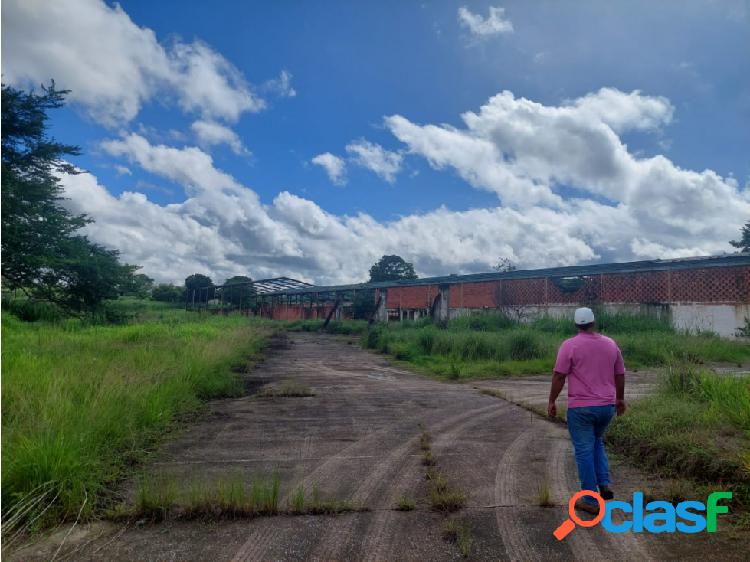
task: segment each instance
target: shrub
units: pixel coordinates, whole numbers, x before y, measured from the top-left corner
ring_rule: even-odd
[[[481,314],[476,314],[464,316],[460,316],[449,321],[448,325],[449,329],[461,330],[488,331],[500,331],[509,329],[519,326],[518,322],[502,312],[493,311]]]
[[[701,376],[700,371],[696,365],[686,362],[673,360],[665,367],[662,382],[665,391],[674,394],[679,394],[694,395],[701,382]]]
[[[66,316],[60,308],[51,302],[24,298],[3,298],[2,303],[3,308],[23,321],[28,322],[44,321],[51,322],[56,322],[61,320]]]
[[[508,339],[509,351],[510,357],[515,360],[527,360],[542,357],[543,351],[541,343],[537,335],[530,331],[523,331],[512,334]]]

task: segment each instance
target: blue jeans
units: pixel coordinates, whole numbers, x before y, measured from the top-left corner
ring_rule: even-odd
[[[582,489],[598,491],[598,486],[609,485],[609,468],[603,441],[603,437],[609,424],[613,417],[615,409],[613,405],[571,408],[567,409],[567,424],[574,447],[577,466]],[[587,495],[584,500],[595,503],[595,499]]]

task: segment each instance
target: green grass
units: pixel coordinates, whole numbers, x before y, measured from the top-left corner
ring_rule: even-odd
[[[214,520],[279,515],[329,515],[357,511],[367,511],[364,507],[345,501],[321,499],[317,486],[308,494],[302,483],[294,490],[285,509],[279,506],[281,491],[279,474],[275,473],[246,480],[240,473],[208,482],[192,481],[187,489],[181,488],[182,481],[172,477],[157,476],[143,477],[140,482],[134,507],[118,506],[111,516],[116,519],[146,519],[152,521],[160,521],[170,519],[195,519]]]
[[[240,473],[208,483],[196,480],[191,481],[186,489],[182,485],[182,480],[162,475],[145,475],[140,478],[136,492],[135,503],[132,507],[119,506],[110,515],[116,519],[146,519],[150,521],[159,521],[171,519],[222,518],[237,518],[264,515],[274,515],[279,513],[280,481],[278,474],[274,473],[270,476],[260,476],[246,482]],[[294,510],[295,502],[301,502],[300,508],[304,509],[304,489],[301,500],[296,492],[290,504],[290,510]]]
[[[326,328],[327,333],[347,335],[359,335],[367,330],[368,323],[363,320],[345,320],[343,321],[331,321]],[[283,324],[288,331],[309,332],[317,332],[323,330],[324,320],[296,320],[292,321],[285,321]]]
[[[569,321],[550,317],[542,317],[523,325],[497,312],[455,318],[442,327],[427,321],[377,324],[361,334],[362,346],[391,355],[396,359],[410,363],[420,371],[450,380],[493,378],[518,375],[549,373],[553,366],[557,350],[562,341],[576,332]],[[708,333],[690,334],[674,331],[666,319],[644,314],[616,313],[599,312],[598,317],[602,332],[615,338],[623,352],[627,368],[632,369],[663,366],[676,358],[699,362],[743,363],[750,359],[750,345],[744,342],[727,340]]]
[[[472,534],[470,525],[463,519],[448,519],[443,523],[442,534],[444,540],[456,544],[464,558],[468,557],[471,553],[474,541]]]
[[[102,507],[113,484],[127,473],[180,416],[198,409],[204,399],[242,394],[241,372],[249,361],[258,356],[272,330],[270,324],[241,317],[205,316],[149,304],[143,313],[152,316],[150,321],[119,325],[92,325],[79,321],[25,323],[6,313],[2,318],[2,495],[4,519],[16,516],[18,524],[31,522],[42,512],[38,525],[76,517],[83,505],[82,517],[89,517]]]
[[[719,489],[734,489],[736,504],[750,507],[750,410],[750,377],[736,377],[717,374],[691,363],[675,362],[665,368],[660,386],[655,394],[634,402],[625,416],[615,419],[607,434],[607,439],[616,451],[626,454],[637,463],[653,472],[669,477],[686,478],[705,484],[716,484]]]
[[[537,504],[541,507],[550,507],[554,506],[554,502],[552,500],[550,487],[549,482],[545,479],[539,483],[537,493]]]
[[[178,316],[182,313],[182,303],[168,303],[133,297],[121,297],[117,299],[104,301],[97,310],[83,313],[77,316],[65,311],[51,302],[31,299],[24,296],[14,296],[9,293],[2,293],[2,305],[3,311],[7,312],[26,322],[41,322],[61,324],[86,325],[124,324],[134,322],[155,320]]]
[[[433,468],[427,470],[426,477],[428,481],[429,494],[429,498],[432,509],[443,512],[452,512],[460,509],[466,504],[466,496],[464,492],[453,487],[442,473]]]
[[[416,503],[414,499],[403,495],[398,498],[395,509],[398,511],[411,511],[415,509]]]

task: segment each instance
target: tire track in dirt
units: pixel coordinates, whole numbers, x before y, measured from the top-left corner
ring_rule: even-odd
[[[568,502],[572,491],[577,490],[575,486],[571,487],[570,460],[573,454],[570,442],[557,432],[548,431],[549,435],[554,441],[551,449],[547,466],[547,474],[551,495],[554,503],[563,507],[560,523],[568,516]],[[577,528],[566,537],[565,541],[572,551],[575,559],[585,560],[589,559],[598,560],[607,559],[607,554],[603,553],[598,542],[593,539],[589,533],[590,529]]]
[[[520,463],[530,445],[535,428],[529,427],[517,436],[504,453],[499,461],[496,474],[495,487],[495,504],[499,506],[519,506],[519,500],[517,470]],[[495,509],[496,524],[509,559],[513,561],[526,561],[538,559],[527,532],[519,523],[516,514],[507,507],[499,507]]]
[[[418,442],[418,436],[416,435],[388,451],[382,453],[380,461],[376,462],[351,497],[351,501],[365,505],[384,482],[388,474],[409,461],[411,450],[415,449]],[[341,471],[341,465],[347,456],[351,456],[362,450],[372,451],[373,444],[383,436],[393,431],[394,427],[386,427],[365,437],[339,451],[336,455],[327,458],[304,477],[288,487],[290,491],[281,499],[280,504],[285,506],[295,489],[302,485],[307,489],[314,483],[336,478]],[[319,542],[315,552],[322,549],[324,554],[319,555],[311,553],[309,557],[328,560],[335,558],[335,552],[324,553],[342,545],[345,537],[356,523],[354,516],[348,516],[345,524],[341,521],[332,522],[332,528]],[[256,544],[251,556],[235,556],[236,562],[250,560],[266,559],[268,550],[276,543],[283,541],[284,537],[277,535],[264,545]],[[497,409],[497,404],[492,404],[478,410],[465,412],[441,421],[437,427],[441,428],[462,422],[490,409]],[[248,543],[257,540],[251,535],[240,549],[240,553],[249,548]],[[414,423],[416,431],[416,417]]]
[[[377,513],[368,527],[368,532],[361,543],[365,561],[389,560],[394,559],[392,552],[394,545],[395,533],[386,532],[399,516],[399,512],[393,511],[382,511]],[[486,409],[477,410],[470,420],[440,434],[434,439],[432,444],[434,449],[445,446],[458,440],[460,436],[494,418],[500,417],[507,413],[507,409],[501,405],[493,406],[491,410],[482,414],[476,413]],[[420,470],[423,466],[420,459],[416,458],[402,468],[391,488],[391,493],[388,499],[388,505],[393,506],[398,501],[399,497],[415,490],[423,479],[423,475]],[[386,536],[390,536],[391,540],[387,540]]]
[[[231,559],[231,562],[239,562],[263,560],[267,559],[266,553],[268,545],[274,540],[274,527],[263,522],[251,529],[250,534],[244,543]]]
[[[384,499],[376,508],[387,509],[393,506],[392,500],[394,481],[407,474],[411,459],[410,452],[416,449],[420,437],[416,435],[391,452],[388,458],[379,463],[375,469],[355,493],[355,497],[364,502],[379,497]],[[351,536],[351,530],[357,522],[351,517],[345,524],[337,526],[320,541],[311,557],[326,560],[339,559],[339,553]],[[452,435],[460,434],[466,428],[481,422],[486,417],[497,415],[498,404],[492,404],[478,409],[467,411],[442,421],[430,428],[434,433],[449,428],[448,432]],[[390,511],[378,511],[368,525],[363,544],[373,544],[371,535],[382,535],[385,521]]]

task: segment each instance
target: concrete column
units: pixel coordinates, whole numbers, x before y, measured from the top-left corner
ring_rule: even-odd
[[[440,322],[447,321],[449,316],[449,299],[450,285],[445,284],[440,286],[435,305],[433,308],[433,320]]]
[[[387,301],[387,289],[379,289],[379,301],[377,305],[377,308],[374,314],[374,321],[379,322],[388,322]]]

